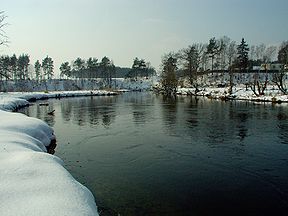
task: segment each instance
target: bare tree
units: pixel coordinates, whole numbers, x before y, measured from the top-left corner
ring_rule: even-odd
[[[7,17],[4,12],[5,11],[0,11],[0,45],[7,45],[8,43],[8,38],[4,30],[4,27],[8,25],[7,21],[6,23],[5,20]]]
[[[183,68],[185,75],[188,79],[189,80],[189,84],[194,87],[196,92],[198,91],[197,72],[198,74],[201,58],[201,56],[204,52],[204,45],[200,43],[196,44],[194,44],[191,46],[180,51],[179,54],[179,59],[181,60]]]
[[[230,41],[230,42],[227,49],[228,66],[229,78],[229,84],[230,86],[229,93],[232,94],[232,89],[234,84],[233,80],[234,72],[234,64],[237,58],[237,46],[235,41]]]

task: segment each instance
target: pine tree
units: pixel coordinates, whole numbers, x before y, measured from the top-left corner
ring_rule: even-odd
[[[248,56],[249,52],[249,48],[248,45],[244,39],[243,37],[241,41],[241,42],[237,47],[237,63],[238,67],[240,70],[244,70],[248,68],[249,59]]]
[[[176,94],[178,82],[176,75],[177,67],[177,58],[171,53],[167,55],[162,59],[162,64],[163,70],[162,68],[161,84],[165,94],[171,95],[172,94]]]
[[[219,45],[218,45],[216,40],[214,36],[213,39],[212,37],[209,41],[209,45],[208,43],[206,54],[207,53],[211,59],[212,63],[211,61],[212,67],[212,71],[214,68],[214,60],[216,55],[218,54],[219,50]]]
[[[288,41],[286,41],[282,43],[278,52],[278,62],[284,64],[288,64]]]
[[[54,69],[53,61],[51,57],[48,56],[44,58],[42,62],[42,66],[44,74],[44,76],[45,78],[50,79],[53,77]]]
[[[39,60],[37,60],[34,65],[36,79],[37,81],[41,80],[41,65]]]
[[[70,67],[69,62],[65,62],[61,64],[60,68],[59,68],[61,72],[60,76],[63,77],[64,75],[68,77],[72,76],[71,75],[71,65]]]

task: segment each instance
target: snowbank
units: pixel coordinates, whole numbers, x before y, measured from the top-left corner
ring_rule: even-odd
[[[53,98],[69,97],[90,96],[108,96],[115,95],[119,94],[117,92],[101,90],[95,90],[93,91],[57,91],[45,93],[41,92],[35,92],[31,93],[27,92],[16,92],[4,93],[0,93],[0,109],[4,110],[8,110],[11,111],[24,106],[29,105],[29,101],[33,101],[37,100]]]
[[[10,216],[33,215],[37,216],[76,215],[74,216],[83,215],[98,215],[97,209],[93,195],[88,189],[76,181],[64,167],[62,161],[57,157],[46,153],[46,148],[55,138],[54,133],[52,128],[42,121],[34,118],[31,118],[19,113],[13,113],[0,110],[0,149],[0,215]],[[27,99],[40,97],[40,94],[14,94],[12,98],[8,94],[0,97],[0,109],[11,110],[29,103]]]
[[[265,95],[258,96],[258,97],[253,93],[251,89],[240,85],[233,88],[231,96],[229,93],[229,88],[224,88],[210,87],[200,88],[198,92],[196,93],[194,88],[179,88],[177,92],[177,94],[182,95],[190,95],[205,96],[209,98],[225,100],[227,99],[240,100],[254,101],[261,102],[270,102],[277,103],[288,102],[288,95],[283,95],[280,91],[276,89],[272,86],[268,86],[267,90],[265,91]]]

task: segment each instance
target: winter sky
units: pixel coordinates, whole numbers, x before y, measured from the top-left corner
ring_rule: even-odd
[[[9,47],[0,47],[0,55],[16,53],[18,55],[24,53],[29,53],[32,65],[37,59],[41,60],[47,55],[51,56],[55,63],[55,72],[58,71],[60,63],[81,57],[86,59],[91,56],[100,59],[105,55],[112,59],[116,65],[131,67],[133,59],[137,56],[151,62],[157,70],[161,62],[161,56],[165,53],[172,51],[177,51],[196,42],[207,42],[212,36],[218,38],[225,35],[238,42],[244,37],[249,44],[279,44],[284,40],[288,40],[288,0],[144,0],[51,0],[47,1],[41,0],[0,0],[0,6],[7,16],[6,21],[10,24],[5,30],[11,42]]]

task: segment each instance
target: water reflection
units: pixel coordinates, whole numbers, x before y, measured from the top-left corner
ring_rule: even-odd
[[[192,97],[167,98],[149,93],[129,93],[114,97],[90,97],[53,100],[49,100],[49,106],[43,107],[36,105],[25,109],[30,116],[39,117],[55,127],[58,143],[56,154],[62,158],[71,173],[82,183],[92,190],[97,200],[98,205],[110,215],[226,215],[244,215],[248,212],[254,215],[287,215],[287,207],[283,203],[288,193],[288,165],[287,161],[288,145],[288,116],[287,107],[266,105],[232,101],[224,102]],[[47,116],[47,111],[56,109],[54,116]]]
[[[168,130],[171,135],[171,133],[174,134],[175,132],[176,125],[177,119],[177,115],[179,114],[177,108],[177,102],[178,98],[177,97],[169,96],[162,96],[162,109],[163,121],[165,126]]]
[[[76,98],[73,100],[65,99],[61,100],[61,113],[62,117],[65,122],[69,122],[71,121],[76,124],[80,126],[85,126],[89,125],[92,127],[98,126],[101,121],[105,127],[109,127],[115,120],[116,116],[115,103],[116,105],[116,97],[101,97],[101,100],[96,99],[93,97],[88,98]]]
[[[190,128],[194,128],[198,126],[198,109],[199,99],[200,98],[191,96],[189,99],[189,101],[187,103],[187,108],[185,110],[187,113],[187,126]]]
[[[278,126],[279,132],[279,136],[278,136],[280,139],[282,144],[288,144],[288,114],[283,112],[285,111],[282,109],[284,108],[280,108],[278,115],[277,113]]]
[[[54,110],[54,106],[53,103],[43,102],[45,103],[41,102],[33,105],[33,104],[28,108],[22,109],[18,111],[21,112],[29,116],[32,116],[45,121],[49,126],[53,127],[55,124],[55,116],[53,115],[49,115],[49,111],[50,112]]]

